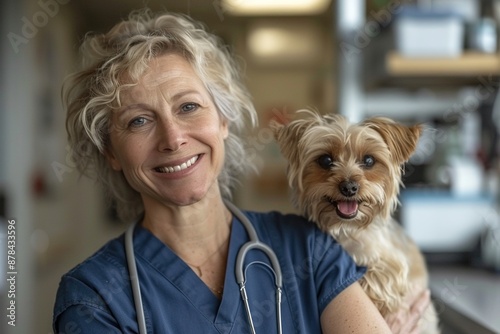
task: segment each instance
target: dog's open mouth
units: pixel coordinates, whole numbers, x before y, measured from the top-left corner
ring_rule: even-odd
[[[328,198],[328,200],[334,207],[335,205],[337,215],[342,218],[347,219],[351,219],[356,217],[358,213],[358,202],[354,200],[338,201],[333,200],[332,198]]]

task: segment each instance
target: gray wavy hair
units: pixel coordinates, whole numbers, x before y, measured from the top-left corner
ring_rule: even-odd
[[[95,178],[103,187],[109,197],[116,205],[117,213],[122,220],[129,221],[137,218],[145,210],[140,196],[127,182],[122,172],[113,171],[104,155],[108,148],[111,110],[120,106],[120,91],[137,81],[153,58],[166,53],[175,53],[181,55],[190,63],[210,94],[219,113],[229,123],[229,135],[225,142],[225,160],[223,169],[218,179],[222,195],[227,198],[231,196],[231,190],[237,176],[253,166],[245,151],[245,144],[240,136],[247,125],[255,126],[257,121],[256,112],[248,92],[242,82],[240,68],[228,49],[215,34],[208,33],[203,25],[182,14],[166,13],[154,15],[148,10],[131,13],[128,19],[117,24],[107,34],[87,35],[81,47],[82,69],[70,76],[64,84],[62,92],[64,106],[67,111],[66,127],[72,158],[81,173]]]

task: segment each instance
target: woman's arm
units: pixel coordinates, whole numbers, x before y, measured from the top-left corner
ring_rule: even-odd
[[[343,333],[360,333],[365,334],[392,333],[386,322],[375,306],[361,287],[357,281],[343,291],[330,302],[321,315],[321,320],[322,332],[326,334],[334,333],[338,334]]]
[[[419,329],[417,325],[423,313],[430,303],[430,292],[427,290],[413,297],[410,301],[411,305],[410,312],[406,312],[402,311],[389,317],[384,320],[374,305],[358,283],[356,282],[347,288],[335,298],[330,303],[325,309],[321,317],[321,324],[323,333],[393,333],[400,334],[417,333]]]

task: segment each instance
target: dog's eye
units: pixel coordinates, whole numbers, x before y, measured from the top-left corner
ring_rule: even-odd
[[[325,155],[320,156],[317,161],[321,168],[328,170],[329,169],[333,166],[333,160],[331,156],[327,154],[323,154]]]
[[[375,160],[373,156],[369,155],[365,155],[363,158],[363,166],[368,168],[372,167],[375,163]]]

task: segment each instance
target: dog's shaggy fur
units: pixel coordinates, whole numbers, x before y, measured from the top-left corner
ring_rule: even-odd
[[[408,127],[386,118],[371,118],[359,124],[351,124],[344,118],[338,115],[322,116],[310,111],[304,111],[305,118],[294,120],[287,124],[270,123],[277,141],[288,164],[287,172],[295,206],[321,229],[330,233],[350,254],[356,263],[367,267],[367,272],[360,283],[385,318],[403,309],[407,311],[412,292],[418,292],[427,286],[428,276],[423,256],[417,247],[404,232],[402,228],[391,216],[397,206],[402,174],[402,166],[415,150],[422,128],[418,125]],[[430,306],[423,315],[420,327],[422,333],[438,333],[438,321],[434,307]]]

